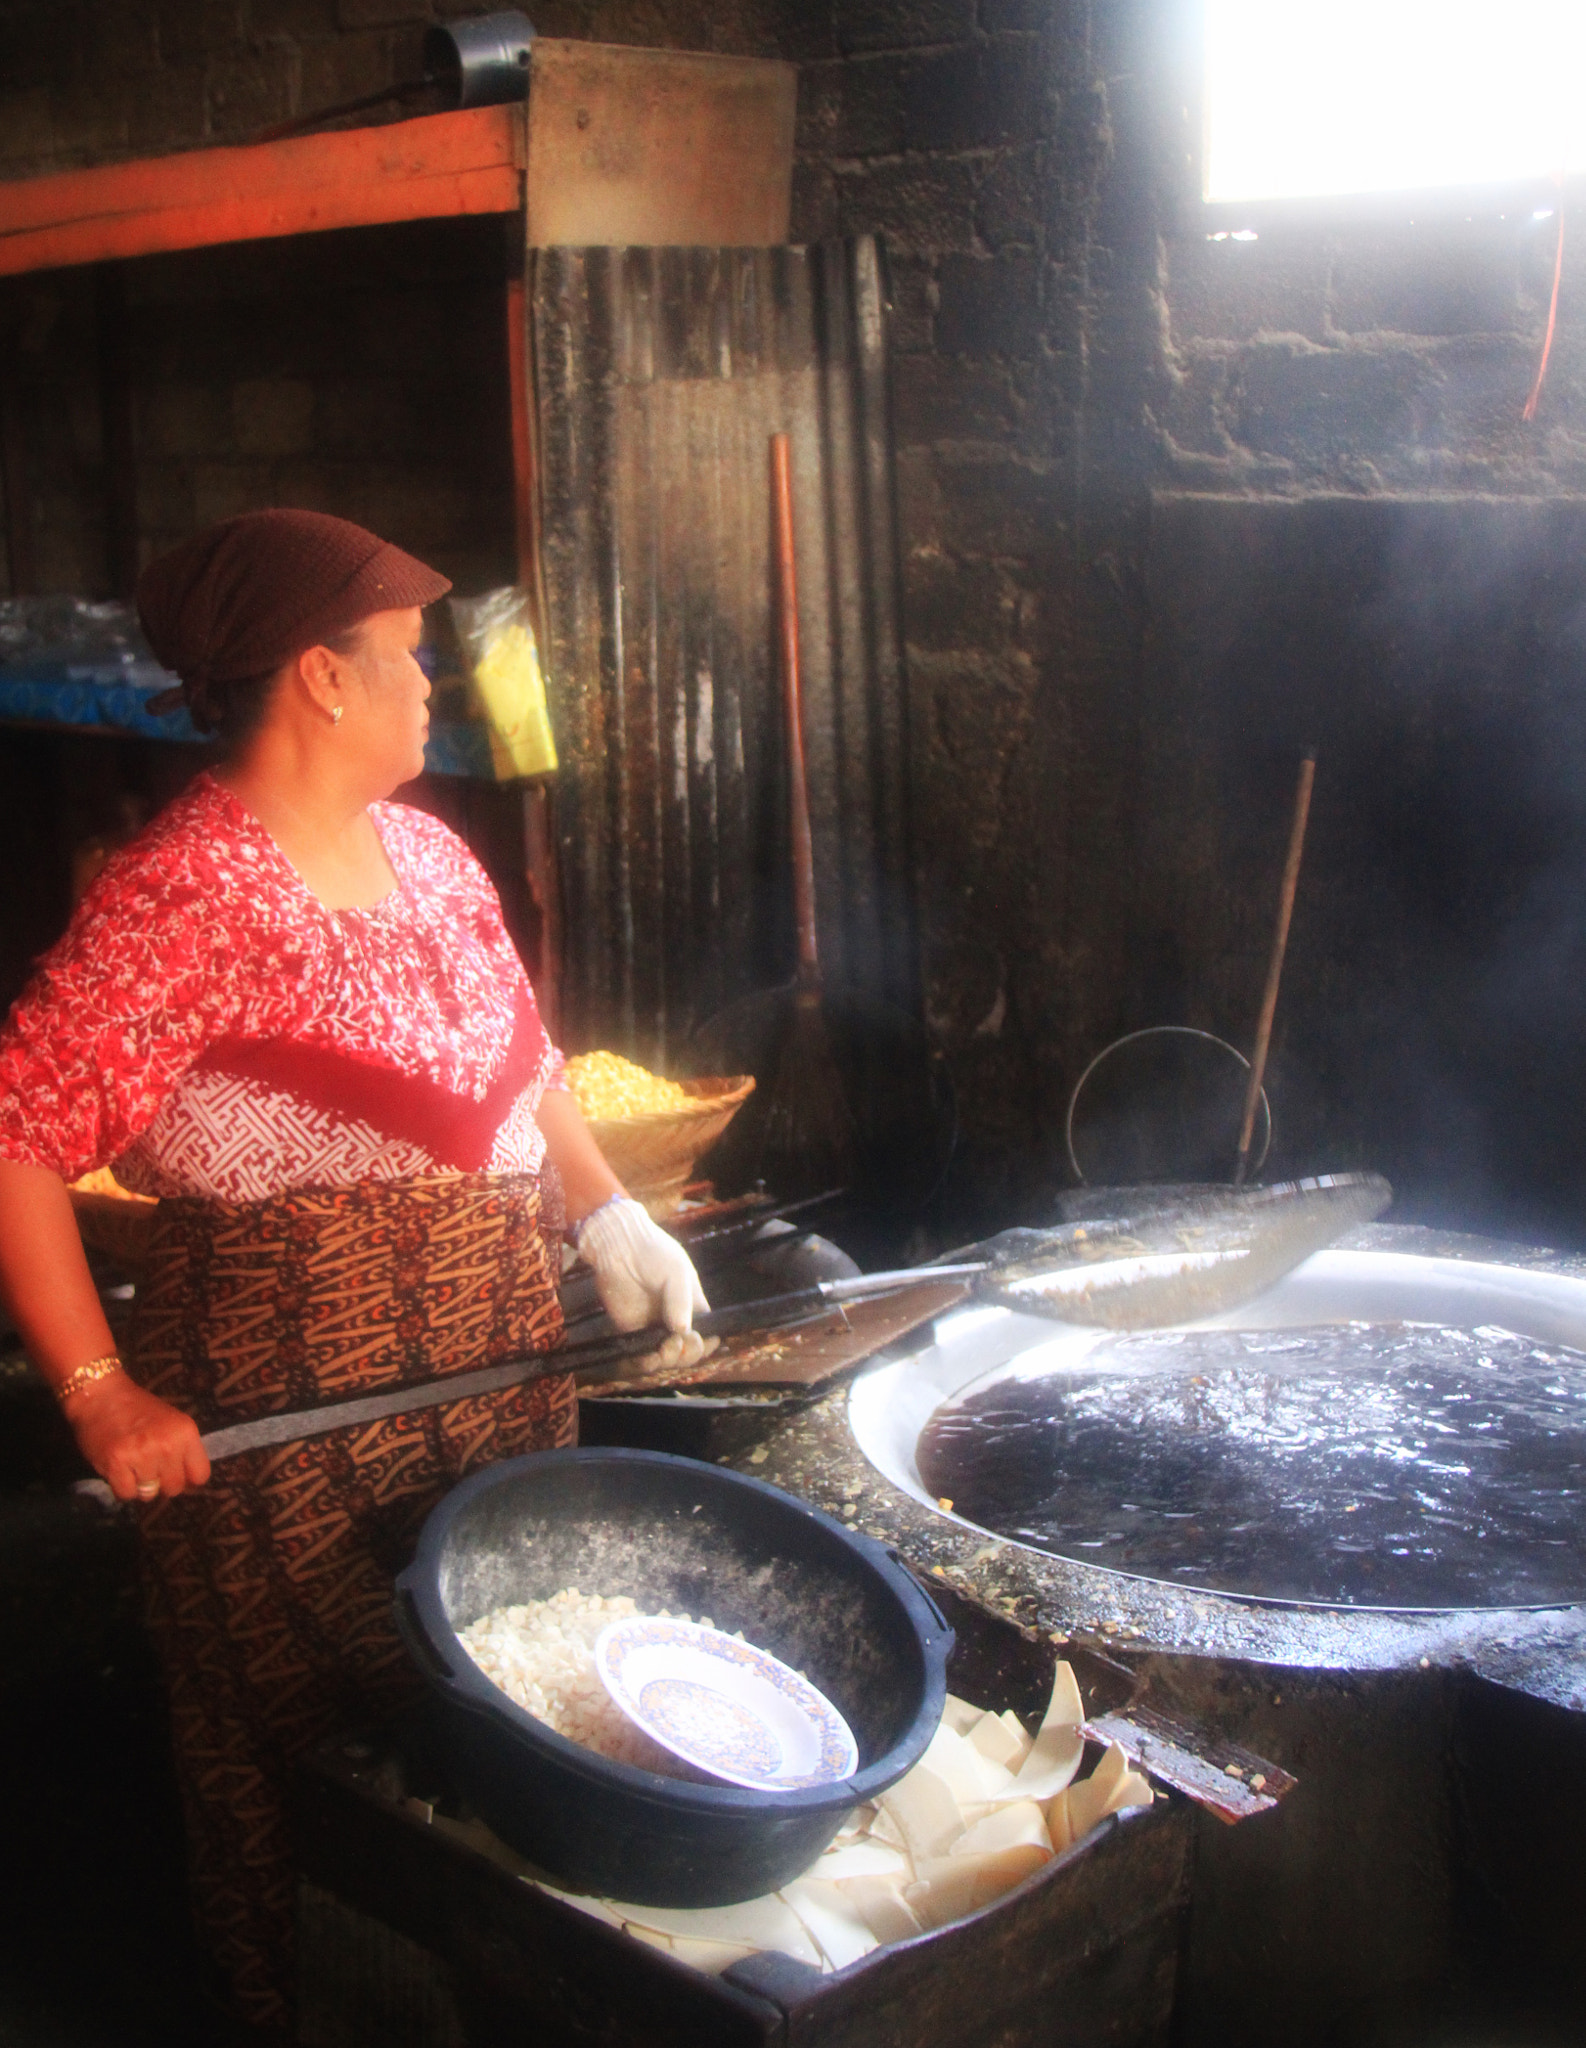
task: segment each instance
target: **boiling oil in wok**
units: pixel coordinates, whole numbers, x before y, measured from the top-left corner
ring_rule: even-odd
[[[1502,1329],[1402,1324],[1338,1324],[1273,1331],[1161,1331],[1104,1339],[1075,1370],[1002,1380],[939,1408],[921,1436],[916,1457],[927,1488],[980,1526],[1061,1556],[1199,1588],[1306,1601],[1377,1606],[1501,1606],[1573,1600],[1586,1595],[1586,1352],[1541,1345]]]

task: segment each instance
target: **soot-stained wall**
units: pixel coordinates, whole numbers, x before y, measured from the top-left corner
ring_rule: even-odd
[[[506,581],[515,567],[503,283],[509,258],[509,229],[491,218],[348,231],[151,257],[118,267],[115,320],[132,397],[137,538],[143,561],[208,523],[260,504],[284,503],[330,510],[392,532],[468,589]],[[99,350],[106,320],[98,275],[87,267],[3,282],[0,316],[11,315],[8,375],[26,413],[19,430],[35,591],[111,591]]]
[[[1137,5],[874,9],[872,48],[843,11],[849,50],[805,71],[804,232],[875,226],[894,252],[897,427],[928,987],[970,1107],[958,1191],[989,1216],[1029,1211],[1063,1175],[1060,1116],[1077,1074],[1113,1035],[1154,1023],[1191,1023],[1247,1044],[1254,1029],[1298,759],[1320,752],[1313,820],[1270,1072],[1278,1128],[1272,1171],[1373,1164],[1396,1179],[1403,1213],[1576,1240],[1586,1235],[1577,910],[1586,863],[1581,481],[1584,323],[1567,265],[1549,377],[1534,424],[1521,420],[1545,325],[1556,222],[1530,219],[1263,228],[1255,241],[1215,240],[1184,210],[1183,10]]]
[[[690,0],[555,0],[529,9],[544,32],[788,57],[802,66],[795,235],[877,231],[888,247],[917,861],[929,1010],[958,1070],[966,1132],[954,1187],[961,1212],[991,1221],[1030,1211],[1061,1179],[1061,1109],[1083,1062],[1118,1031],[1175,1020],[1250,1036],[1299,747],[1321,749],[1314,820],[1274,1052],[1279,1166],[1371,1161],[1396,1176],[1412,1209],[1586,1238],[1574,1161],[1576,900],[1581,894],[1579,568],[1585,326],[1568,256],[1551,374],[1535,424],[1519,420],[1540,343],[1553,247],[1547,222],[1263,231],[1256,242],[1211,242],[1177,213],[1184,133],[1179,0]],[[432,9],[410,0],[0,0],[0,168],[9,174],[247,136],[260,124],[403,75]],[[78,398],[69,448],[89,484],[96,457],[91,403]],[[270,432],[304,430],[284,396]],[[447,341],[432,328],[416,344],[442,361]]]

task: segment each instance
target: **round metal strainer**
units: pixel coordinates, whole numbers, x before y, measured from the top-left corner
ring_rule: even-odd
[[[1070,1165],[1081,1183],[1114,1186],[1167,1182],[1229,1181],[1234,1169],[1250,1063],[1234,1046],[1206,1031],[1186,1026],[1157,1026],[1132,1032],[1112,1042],[1090,1061],[1072,1091],[1065,1116],[1065,1144]],[[1258,1173],[1268,1153],[1273,1132],[1270,1105],[1264,1088],[1260,1097],[1249,1172]]]

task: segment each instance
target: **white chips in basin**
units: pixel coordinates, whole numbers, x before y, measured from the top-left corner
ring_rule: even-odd
[[[520,1873],[571,1905],[702,1971],[718,1973],[757,1950],[776,1950],[831,1973],[888,1944],[909,1940],[981,1910],[1063,1854],[1111,1814],[1153,1804],[1152,1788],[1114,1743],[1087,1778],[1078,1777],[1085,1750],[1082,1703],[1070,1666],[1059,1662],[1043,1724],[1034,1739],[1012,1712],[992,1712],[949,1694],[942,1723],[920,1764],[875,1802],[856,1806],[824,1852],[779,1892],[733,1905],[701,1908],[655,1907],[560,1891],[531,1871]]]
[[[836,1783],[852,1775],[859,1764],[856,1742],[842,1715],[803,1675],[756,1646],[712,1628],[668,1618],[635,1616],[605,1627],[593,1645],[596,1668],[612,1699],[634,1724],[676,1756],[732,1784],[764,1791],[793,1791]]]

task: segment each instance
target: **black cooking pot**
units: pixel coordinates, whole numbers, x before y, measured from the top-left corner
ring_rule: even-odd
[[[732,1903],[777,1889],[805,1868],[831,1840],[848,1810],[899,1780],[921,1756],[941,1718],[952,1632],[924,1591],[879,1545],[768,1484],[693,1460],[624,1448],[539,1453],[488,1468],[453,1489],[426,1521],[414,1561],[397,1582],[397,1619],[407,1645],[435,1692],[445,1762],[487,1825],[520,1854],[566,1886],[637,1903],[698,1906]],[[859,1745],[859,1771],[838,1785],[780,1794],[678,1780],[610,1761],[562,1737],[515,1704],[474,1665],[456,1632],[500,1606],[549,1596],[563,1587],[710,1618],[800,1669],[843,1713]]]

